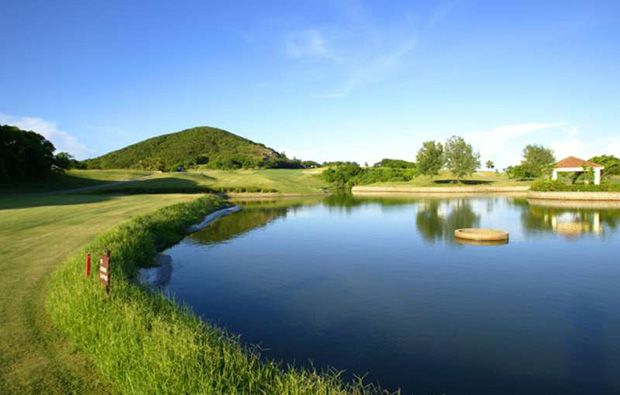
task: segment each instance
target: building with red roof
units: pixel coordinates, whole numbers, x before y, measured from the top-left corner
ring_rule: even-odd
[[[602,165],[572,156],[563,159],[556,163],[553,169],[552,178],[553,180],[557,180],[557,176],[558,172],[583,172],[589,168],[592,168],[594,172],[594,184],[599,185],[601,172],[605,168]]]

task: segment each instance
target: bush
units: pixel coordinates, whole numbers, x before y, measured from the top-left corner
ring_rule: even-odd
[[[354,162],[350,162],[331,167],[322,173],[322,177],[328,182],[334,184],[336,188],[349,188],[355,185],[362,185],[380,182],[401,181],[411,181],[416,175],[416,170],[411,168],[407,169],[387,168],[363,168]]]
[[[385,158],[380,161],[374,164],[374,167],[390,168],[405,169],[412,169],[416,167],[416,163],[403,160]]]
[[[543,180],[538,180],[532,183],[531,188],[532,191],[549,192],[553,191],[570,192],[620,192],[620,184],[610,184],[604,183],[599,185],[589,184],[588,185],[582,184],[574,184],[568,185],[561,181]]]

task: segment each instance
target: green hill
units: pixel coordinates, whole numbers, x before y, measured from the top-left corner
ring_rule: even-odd
[[[291,168],[302,167],[301,162],[297,160],[292,160],[270,148],[221,129],[209,127],[198,127],[152,138],[96,158],[83,161],[89,169],[133,169],[175,171],[178,166],[189,167],[197,166],[222,169],[249,168]]]

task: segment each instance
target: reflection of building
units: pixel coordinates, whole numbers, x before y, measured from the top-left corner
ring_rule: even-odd
[[[601,222],[601,216],[599,212],[590,213],[570,212],[566,212],[558,215],[551,214],[550,222],[553,230],[561,235],[569,237],[576,237],[586,233],[601,234],[603,231],[603,226]]]
[[[620,228],[620,202],[602,202],[590,201],[586,202],[572,201],[538,200],[528,200],[528,205],[523,207],[521,217],[525,232],[534,232],[547,231],[570,238],[588,235],[600,237],[613,233]]]

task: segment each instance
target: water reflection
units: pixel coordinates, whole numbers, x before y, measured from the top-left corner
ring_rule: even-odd
[[[590,203],[530,201],[528,205],[523,207],[521,218],[524,229],[530,234],[541,232],[552,232],[569,239],[575,239],[586,235],[597,236],[603,236],[606,229],[611,230],[616,229],[620,220],[620,210],[614,210],[615,205]]]
[[[605,232],[617,229],[620,223],[620,205],[612,203],[589,202],[538,201],[512,197],[475,199],[467,198],[428,198],[401,196],[383,196],[361,197],[348,194],[335,194],[324,198],[281,199],[237,201],[245,209],[233,216],[223,218],[212,225],[207,230],[190,235],[190,241],[206,244],[219,243],[244,234],[252,230],[266,226],[276,220],[295,213],[304,207],[319,205],[326,207],[331,211],[342,211],[350,213],[370,205],[378,206],[382,212],[408,210],[407,205],[415,215],[416,230],[424,241],[432,244],[442,241],[449,241],[452,245],[474,244],[470,242],[462,242],[453,238],[454,230],[462,228],[480,227],[481,216],[491,217],[501,203],[520,210],[521,224],[526,236],[534,237],[542,233],[553,233],[572,240],[588,235],[593,236],[603,236]],[[506,242],[485,244],[483,245],[500,245]]]
[[[266,226],[279,218],[285,218],[289,213],[293,214],[303,207],[317,204],[321,201],[314,199],[279,199],[275,200],[255,199],[256,200],[235,201],[236,204],[242,205],[244,209],[234,215],[228,215],[220,219],[201,231],[192,234],[188,237],[188,241],[200,244],[213,244],[223,242],[233,238],[241,236],[252,230]]]
[[[473,240],[457,238],[454,238],[455,243],[462,245],[485,246],[495,246],[506,245],[509,243],[509,239],[499,240]]]
[[[435,242],[442,239],[453,239],[454,231],[460,228],[470,228],[478,226],[480,222],[480,215],[475,213],[469,200],[464,199],[444,200],[431,199],[420,203],[417,208],[416,220],[416,224],[418,231],[425,241]]]

